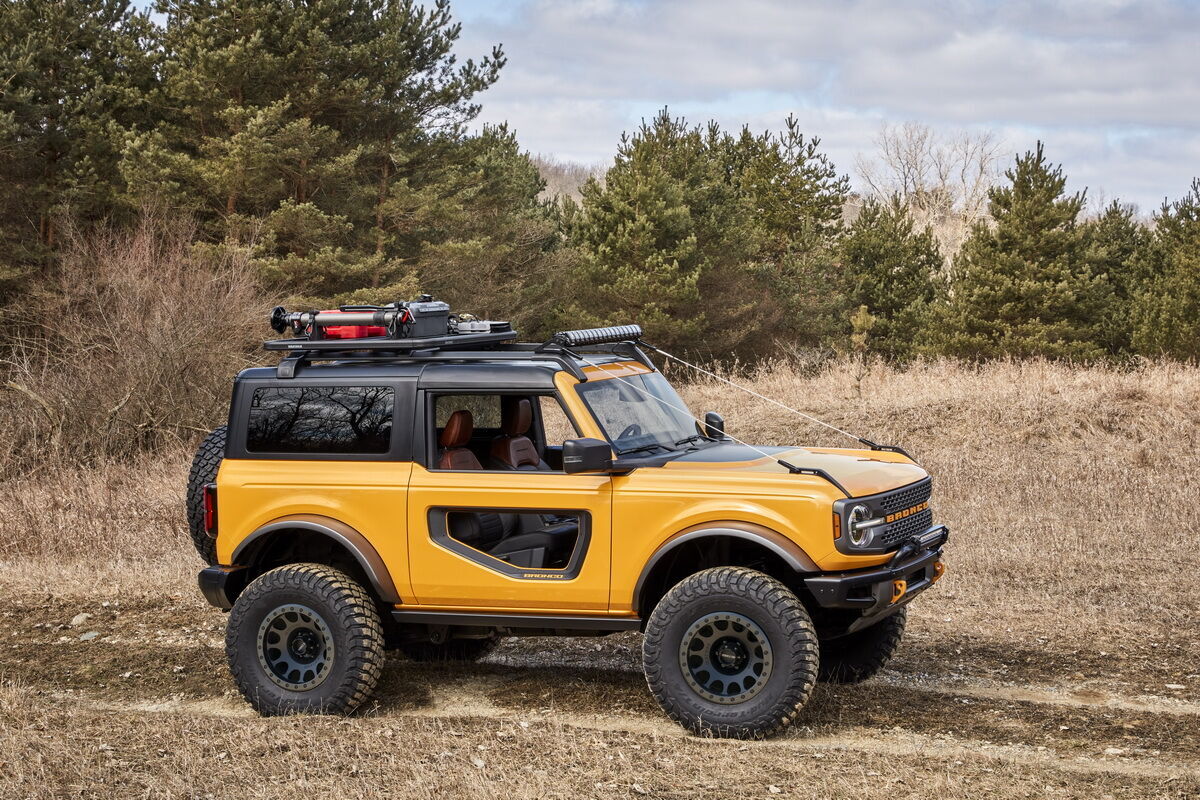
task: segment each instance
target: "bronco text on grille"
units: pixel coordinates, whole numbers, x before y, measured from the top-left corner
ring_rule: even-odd
[[[884,517],[888,524],[878,533],[878,538],[885,546],[890,548],[926,531],[933,524],[933,515],[929,505],[932,488],[932,480],[927,478],[916,484],[881,496],[872,504],[874,511]]]

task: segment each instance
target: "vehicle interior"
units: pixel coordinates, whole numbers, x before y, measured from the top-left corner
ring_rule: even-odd
[[[576,434],[554,396],[522,395],[473,395],[442,395],[435,399],[434,424],[437,447],[433,469],[452,470],[561,472],[561,441]],[[447,511],[447,535],[477,551],[519,567],[554,569],[567,569],[580,535],[580,517],[577,512],[550,510],[527,512],[500,509],[473,511],[464,509]],[[547,445],[547,417],[557,444]]]

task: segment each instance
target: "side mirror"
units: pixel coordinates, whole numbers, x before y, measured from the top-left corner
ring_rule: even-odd
[[[714,438],[719,439],[724,437],[725,425],[724,418],[718,413],[714,411],[707,411],[704,417],[704,429],[702,433],[710,438]]]
[[[611,447],[608,442],[593,438],[582,438],[564,441],[562,452],[563,469],[567,473],[592,472],[608,470],[612,465],[613,456]]]

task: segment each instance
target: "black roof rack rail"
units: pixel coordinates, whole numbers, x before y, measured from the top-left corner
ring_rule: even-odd
[[[299,337],[271,340],[264,343],[265,349],[273,351],[330,351],[343,352],[348,350],[401,352],[437,349],[458,349],[510,342],[519,335],[513,330],[508,331],[452,334],[419,338],[397,338],[382,336],[347,339],[332,339]]]
[[[346,306],[335,312],[298,312],[289,314],[280,306],[272,311],[272,328],[282,333],[289,329],[298,334],[290,338],[270,340],[264,343],[265,350],[286,352],[276,369],[280,379],[292,379],[302,365],[316,361],[432,361],[451,362],[474,361],[548,361],[556,363],[580,382],[587,382],[587,375],[578,362],[589,362],[585,354],[598,353],[621,355],[655,370],[654,364],[637,346],[642,329],[635,325],[559,332],[543,343],[515,342],[518,334],[505,322],[472,323],[492,326],[490,331],[471,330],[430,336],[412,336],[407,328],[394,324],[401,314],[410,315],[417,303],[362,309]],[[388,335],[347,338],[327,338],[323,328],[333,325],[377,326],[387,322]]]
[[[358,350],[357,345],[362,340],[350,340],[354,343],[339,350],[327,347],[315,350],[301,349],[290,351],[277,367],[277,376],[281,379],[292,379],[300,366],[317,361],[367,361],[464,362],[531,361],[547,361],[556,363],[580,382],[587,382],[588,376],[576,360],[576,354],[558,346],[527,343],[515,344],[507,347],[481,351],[429,348],[402,351],[378,349]],[[591,347],[588,351],[625,356],[654,370],[654,364],[631,343],[621,343],[627,345],[608,348]]]
[[[587,376],[573,359],[563,353],[521,349],[478,351],[439,350],[431,349],[396,352],[341,350],[323,349],[318,351],[298,350],[291,353],[280,362],[277,368],[277,376],[282,379],[294,378],[300,366],[316,361],[400,361],[433,362],[547,361],[556,363],[581,382],[586,382]]]

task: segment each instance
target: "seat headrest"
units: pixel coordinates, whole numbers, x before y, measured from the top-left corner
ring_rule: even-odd
[[[513,436],[522,436],[530,429],[532,422],[532,409],[530,399],[522,397],[506,396],[502,398],[502,413],[501,430],[504,435]]]
[[[439,443],[442,448],[456,448],[465,446],[469,441],[473,432],[473,418],[471,412],[460,408],[451,414],[439,438]]]

